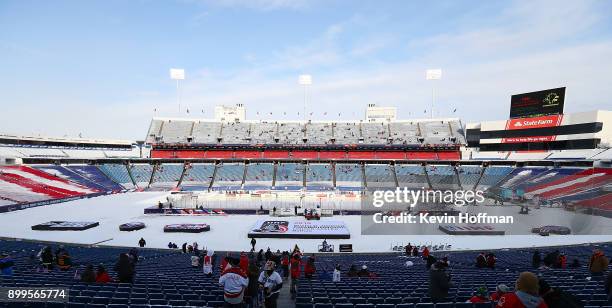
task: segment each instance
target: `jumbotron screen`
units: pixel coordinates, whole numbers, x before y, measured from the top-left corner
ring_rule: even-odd
[[[513,95],[512,95],[511,99],[510,118],[534,117],[539,116],[557,114],[563,114],[563,109],[565,94],[565,87]]]

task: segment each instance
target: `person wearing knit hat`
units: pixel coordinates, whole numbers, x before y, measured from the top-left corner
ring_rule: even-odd
[[[496,291],[491,294],[490,297],[491,301],[497,302],[503,295],[510,292],[510,288],[506,285],[504,284],[500,284],[496,287]]]
[[[539,295],[539,284],[538,277],[534,274],[530,272],[521,272],[517,280],[514,293],[508,293],[503,295],[499,300],[497,306],[499,308],[546,308],[548,307],[543,299]]]
[[[476,294],[467,301],[467,302],[474,303],[484,303],[489,302],[489,300],[486,287],[481,287],[476,290]]]

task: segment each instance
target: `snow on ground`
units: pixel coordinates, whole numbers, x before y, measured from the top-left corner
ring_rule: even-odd
[[[247,233],[256,222],[269,216],[245,215],[213,216],[172,216],[144,215],[142,210],[155,204],[159,200],[164,199],[168,192],[136,192],[91,198],[0,214],[0,237],[6,237],[88,244],[104,241],[103,245],[128,246],[135,246],[142,236],[147,242],[147,247],[166,248],[168,242],[174,242],[180,245],[185,242],[191,243],[197,241],[201,247],[206,247],[216,250],[228,250],[237,251],[250,249]],[[345,221],[351,233],[351,240],[327,240],[331,244],[352,243],[355,252],[381,252],[390,251],[392,244],[452,244],[454,249],[486,249],[575,244],[597,242],[612,241],[612,235],[598,236],[591,235],[555,236],[543,237],[536,235],[488,236],[410,235],[405,236],[389,235],[360,235],[361,216],[338,216],[324,219]],[[82,221],[99,221],[101,226],[83,231],[33,231],[30,226],[53,220]],[[315,252],[322,240],[316,239],[257,239],[257,248],[290,249],[296,242],[305,252]],[[174,223],[208,223],[212,231],[198,234],[182,233],[163,233],[163,225]],[[148,226],[144,230],[130,232],[122,232],[117,229],[120,224],[133,221],[142,221]],[[293,220],[303,220],[299,217],[288,217],[282,219]]]

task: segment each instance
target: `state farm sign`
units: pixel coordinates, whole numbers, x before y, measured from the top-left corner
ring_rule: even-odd
[[[512,119],[508,120],[506,124],[506,130],[532,129],[536,128],[555,127],[560,125],[563,117],[562,115],[549,115],[551,116],[546,116],[530,118],[526,118]]]

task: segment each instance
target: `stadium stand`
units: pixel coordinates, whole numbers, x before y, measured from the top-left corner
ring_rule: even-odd
[[[153,171],[153,165],[149,164],[133,164],[129,165],[129,169],[130,175],[133,180],[136,184],[139,189],[148,188],[149,184],[151,183]]]
[[[120,185],[126,189],[132,189],[135,187],[132,179],[125,164],[103,164],[99,166],[99,167],[102,172],[109,178],[116,183]]]
[[[204,190],[208,189],[212,181],[215,171],[215,165],[211,164],[199,163],[186,164],[184,175],[180,187],[184,190]]]
[[[333,188],[333,166],[330,164],[308,164],[306,168],[306,188],[309,190],[328,190]]]
[[[246,174],[244,185],[244,188],[252,190],[267,189],[272,186],[274,171],[274,165],[271,163],[261,163],[257,162],[248,164]]]
[[[360,164],[338,163],[335,169],[336,181],[336,185],[339,190],[358,190],[362,188],[364,182],[363,178],[362,167]]]
[[[174,189],[178,185],[184,170],[184,164],[180,163],[164,163],[157,165],[154,173],[152,182],[150,186],[151,188],[170,189]]]
[[[285,190],[298,190],[302,188],[304,183],[304,174],[305,166],[300,163],[284,163],[282,162],[277,164],[275,176],[275,181],[274,185],[276,189]]]
[[[245,170],[245,165],[240,163],[222,163],[217,166],[216,174],[214,180],[213,189],[220,190],[238,190],[242,187]]]
[[[433,251],[432,255],[438,259],[445,255],[451,263],[447,271],[452,274],[451,280],[453,284],[444,300],[436,302],[428,295],[429,271],[421,257],[408,257],[398,253],[323,255],[315,255],[315,273],[311,279],[305,279],[302,272],[295,299],[295,307],[302,308],[328,307],[332,308],[353,307],[383,308],[430,307],[480,308],[491,307],[491,302],[480,304],[466,303],[474,294],[477,289],[484,287],[487,295],[493,293],[499,284],[505,284],[512,289],[519,274],[524,271],[532,271],[552,286],[558,288],[580,300],[585,307],[608,307],[609,304],[602,277],[591,276],[587,265],[593,251],[598,249],[608,256],[612,253],[610,242],[597,245],[589,245],[520,249],[511,249],[491,251],[498,258],[494,269],[474,267],[474,261],[478,252]],[[30,307],[103,307],[110,308],[137,307],[221,307],[223,303],[223,292],[218,284],[219,267],[214,265],[211,277],[203,274],[201,268],[191,266],[191,254],[184,254],[177,250],[142,249],[138,251],[138,260],[135,264],[135,275],[132,283],[87,283],[79,281],[78,276],[87,264],[104,265],[112,278],[118,277],[114,267],[120,253],[127,253],[127,248],[99,247],[89,247],[70,245],[64,247],[70,254],[73,260],[72,270],[37,271],[38,263],[32,257],[47,244],[35,242],[0,240],[0,244],[14,259],[14,276],[2,278],[3,287],[35,287],[64,286],[69,288],[69,303],[33,303]],[[578,260],[580,265],[576,267],[556,268],[533,268],[532,255],[536,249],[544,253],[558,250],[570,260]],[[349,276],[347,271],[352,265],[359,269],[366,265],[369,275]],[[339,283],[331,281],[330,274],[336,266],[340,267],[341,274]],[[213,264],[218,265],[226,252],[216,252]],[[22,307],[11,303],[0,303],[0,307]],[[414,266],[405,266],[406,261],[412,262]],[[226,254],[237,256],[236,252]]]

